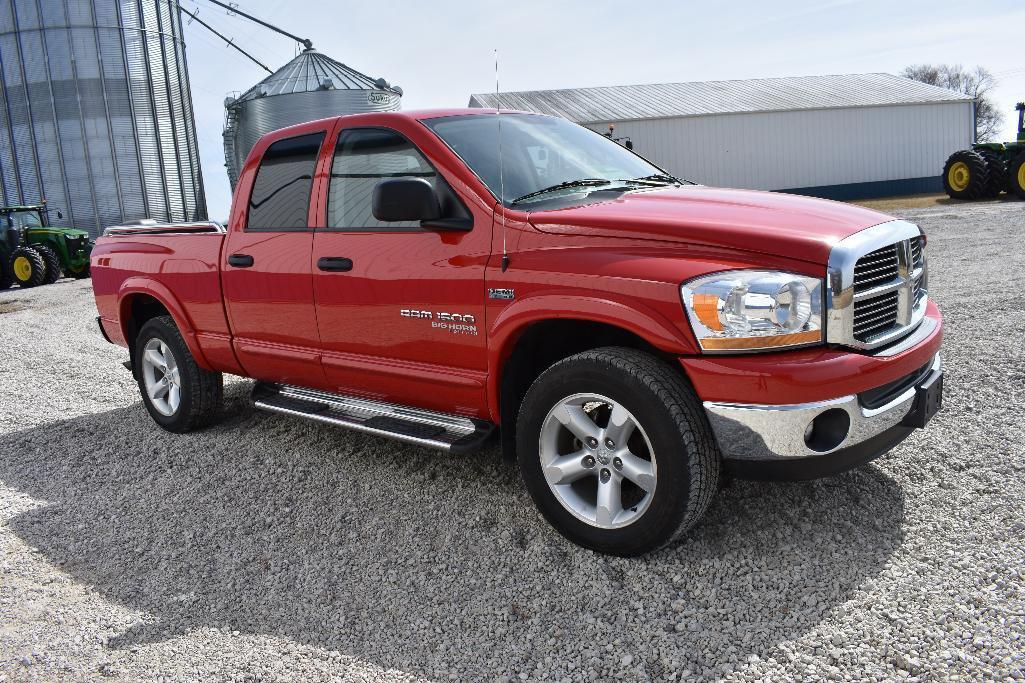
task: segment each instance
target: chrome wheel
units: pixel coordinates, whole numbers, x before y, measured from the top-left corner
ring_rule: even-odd
[[[170,347],[158,337],[149,340],[143,348],[141,367],[145,389],[152,406],[162,415],[170,417],[177,413],[181,400],[181,387],[178,366]]]
[[[598,528],[609,529],[624,527],[634,522],[646,511],[652,500],[657,480],[656,460],[650,441],[634,415],[621,404],[599,394],[574,394],[557,403],[543,421],[539,441],[539,452],[544,478],[562,506],[581,521]]]

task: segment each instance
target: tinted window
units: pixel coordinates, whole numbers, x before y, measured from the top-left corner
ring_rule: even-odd
[[[311,189],[317,154],[325,134],[317,133],[274,142],[265,152],[258,170],[249,204],[247,229],[272,230],[306,228],[307,223]]]
[[[407,228],[419,228],[419,222],[380,222],[372,215],[372,197],[374,188],[383,178],[412,177],[423,178],[438,190],[437,176],[434,170],[412,144],[397,133],[381,129],[356,129],[344,131],[340,134],[333,162],[329,190],[327,227],[360,230]]]

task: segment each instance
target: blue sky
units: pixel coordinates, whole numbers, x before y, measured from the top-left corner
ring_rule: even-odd
[[[1006,28],[1025,26],[1025,7],[1013,0],[964,2],[847,0],[710,3],[676,2],[538,1],[376,0],[247,0],[239,6],[298,35],[311,38],[316,49],[373,77],[381,76],[404,88],[403,109],[466,105],[470,94],[495,89],[493,50],[500,52],[502,90],[515,90],[803,75],[899,71],[910,63],[957,63],[986,66],[1001,80],[996,97],[1006,116],[1003,138],[1012,135],[1015,102],[1025,98],[1025,63],[1019,42],[1007,39]],[[246,89],[267,74],[194,22],[185,31],[209,213],[212,219],[226,219],[230,198],[221,145],[224,94]],[[292,40],[234,16],[204,0],[181,0],[182,6],[195,11],[274,70],[297,54]]]

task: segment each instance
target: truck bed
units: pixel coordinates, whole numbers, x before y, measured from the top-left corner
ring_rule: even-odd
[[[203,354],[222,355],[224,347],[230,353],[230,332],[223,303],[219,265],[226,234],[223,226],[213,222],[201,222],[168,224],[146,221],[139,224],[110,227],[97,241],[91,257],[92,282],[101,324],[106,335],[115,343],[128,347],[131,332],[122,325],[133,305],[151,304],[154,298],[170,312],[189,343],[198,347]],[[212,367],[221,363],[205,363],[202,357],[197,361]]]

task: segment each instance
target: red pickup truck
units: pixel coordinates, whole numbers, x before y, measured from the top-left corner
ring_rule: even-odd
[[[829,475],[878,457],[925,424],[941,405],[941,314],[927,295],[926,238],[917,226],[864,208],[783,194],[710,188],[679,180],[608,138],[560,119],[532,114],[473,110],[360,114],[313,122],[269,133],[254,147],[240,177],[227,228],[215,223],[127,225],[109,228],[92,251],[92,277],[102,334],[128,350],[145,406],[159,426],[178,433],[216,421],[224,372],[253,378],[256,407],[452,452],[466,452],[499,435],[505,452],[517,458],[526,487],[548,522],[572,541],[608,554],[636,555],[666,544],[696,523],[714,498],[724,471],[745,478],[803,479]]]

